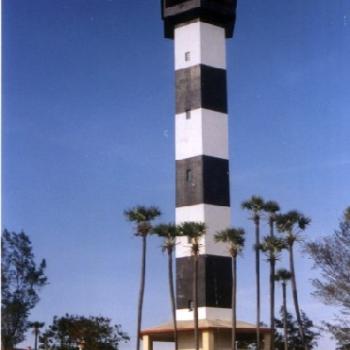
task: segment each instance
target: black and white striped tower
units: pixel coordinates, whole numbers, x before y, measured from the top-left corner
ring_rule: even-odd
[[[199,265],[199,319],[208,320],[231,320],[231,262],[226,246],[214,243],[213,237],[216,232],[231,225],[230,212],[228,134],[228,118],[226,72],[226,38],[232,37],[235,22],[236,0],[163,0],[162,5],[165,37],[174,39],[175,51],[176,107],[175,125],[176,133],[176,222],[193,221],[204,221],[209,229],[201,241]],[[193,320],[192,301],[192,269],[190,245],[186,238],[180,238],[176,248],[177,320]]]

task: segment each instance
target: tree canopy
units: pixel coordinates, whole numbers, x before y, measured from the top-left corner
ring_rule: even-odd
[[[312,242],[307,245],[307,249],[314,261],[315,267],[321,270],[321,278],[316,278],[312,281],[315,288],[315,294],[327,304],[332,304],[340,307],[341,312],[337,319],[336,324],[326,324],[327,328],[333,335],[337,341],[340,349],[350,349],[350,207],[348,207],[345,212],[342,220],[339,225],[339,229],[335,231],[333,235],[327,236],[315,242]]]
[[[300,338],[297,320],[293,318],[292,314],[287,312],[286,321],[287,319],[288,341],[288,348],[296,350],[304,350],[304,347]],[[304,328],[305,337],[305,341],[308,349],[313,349],[317,348],[317,341],[319,334],[315,329],[313,322],[308,318],[304,312],[301,312],[302,319]],[[276,332],[275,339],[275,344],[276,350],[284,350],[284,345],[283,338],[280,332]],[[281,316],[281,319],[275,319],[276,329],[283,329],[283,311],[282,307],[280,312]]]
[[[24,335],[29,326],[27,321],[30,311],[39,302],[39,291],[47,282],[47,278],[45,274],[46,263],[44,259],[38,264],[36,264],[30,239],[24,232],[18,233],[10,232],[5,229],[1,238],[2,246],[1,250],[2,254],[1,274],[2,288],[2,304],[1,308],[2,318],[2,345],[5,350],[13,349],[15,345],[19,343],[25,339]]]
[[[123,332],[120,325],[111,325],[111,320],[104,317],[96,317],[92,316],[88,317],[67,314],[62,317],[55,316],[52,324],[42,335],[39,340],[41,349],[62,350],[76,350],[80,348],[86,350],[118,350],[120,342],[128,342],[130,338],[127,333]]]

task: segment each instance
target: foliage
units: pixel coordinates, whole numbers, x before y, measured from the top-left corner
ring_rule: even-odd
[[[281,251],[286,248],[286,245],[284,240],[280,238],[273,236],[265,236],[260,246],[261,251],[265,253],[266,256],[268,261],[274,260],[273,261],[279,260]]]
[[[341,313],[338,317],[337,324],[327,324],[327,328],[333,335],[338,342],[340,349],[350,348],[350,256],[350,207],[345,211],[343,220],[339,225],[339,229],[335,231],[333,235],[308,244],[307,249],[314,261],[315,267],[321,270],[321,279],[317,278],[312,281],[316,289],[315,294],[323,300],[327,304],[333,304],[341,307]]]
[[[301,341],[299,333],[298,324],[291,314],[287,312],[286,321],[287,319],[288,339],[288,349],[295,350],[304,350],[304,347]],[[304,312],[301,312],[302,320],[304,328],[305,341],[308,349],[315,349],[317,346],[317,340],[320,334],[316,331],[313,322],[308,318]],[[276,350],[284,350],[284,343],[283,339],[282,332],[277,331],[275,335],[275,344]],[[281,320],[277,319],[275,321],[276,328],[283,329],[283,309],[281,308],[280,312]]]
[[[195,222],[187,221],[189,222],[184,222],[180,225],[179,230],[181,235],[186,236],[191,240],[191,251],[193,255],[198,255],[199,253],[199,238],[204,235],[205,235],[206,231],[206,225],[202,222]]]
[[[153,206],[149,207],[141,206],[137,206],[123,212],[129,222],[136,222],[136,229],[135,236],[147,236],[151,232],[152,228],[150,222],[156,218],[161,215],[161,211],[157,207]]]
[[[59,318],[55,315],[53,322],[40,338],[40,349],[63,350],[76,350],[80,347],[86,350],[118,350],[120,342],[128,342],[129,340],[127,333],[123,332],[120,325],[111,325],[111,320],[103,317],[88,317],[65,314],[67,315]]]
[[[287,234],[286,242],[290,245],[293,245],[295,241],[299,239],[300,232],[305,230],[307,226],[311,223],[311,219],[305,216],[301,213],[295,210],[291,210],[285,214],[280,214],[276,216],[276,225],[279,232]]]
[[[176,244],[176,237],[178,237],[182,235],[181,230],[180,232],[180,227],[172,223],[168,223],[170,224],[160,224],[152,228],[152,234],[154,234],[161,238],[163,238],[162,249],[163,252],[166,251],[171,253],[173,250]]]
[[[235,257],[242,251],[244,245],[245,239],[244,234],[245,236],[245,232],[244,229],[240,228],[229,228],[219,232],[214,235],[214,239],[218,244],[218,242],[227,243],[229,247],[230,256]]]
[[[281,268],[276,272],[275,279],[277,281],[285,282],[291,279],[291,274],[288,270]]]
[[[253,195],[250,199],[243,202],[242,202],[241,206],[243,210],[244,209],[248,210],[252,212],[252,215],[251,220],[252,218],[255,222],[260,220],[260,212],[264,210],[265,204],[264,199],[259,196]]]
[[[2,246],[1,250],[2,256],[1,274],[2,288],[2,304],[1,308],[2,318],[2,344],[5,350],[11,349],[17,344],[25,339],[24,336],[25,332],[28,328],[28,324],[27,319],[32,308],[38,303],[39,299],[38,291],[47,283],[47,278],[45,274],[46,263],[44,259],[37,265],[35,261],[31,242],[28,236],[23,232],[20,233],[10,232],[5,229],[1,238]]]

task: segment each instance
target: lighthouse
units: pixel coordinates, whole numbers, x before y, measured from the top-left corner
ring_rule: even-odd
[[[176,224],[188,221],[204,222],[208,230],[200,242],[198,311],[199,319],[213,320],[218,319],[231,320],[231,288],[232,284],[231,263],[227,248],[214,242],[214,236],[217,231],[225,229],[231,225],[230,212],[228,135],[228,113],[226,67],[226,38],[232,37],[235,21],[236,1],[232,0],[213,1],[207,0],[196,1],[164,0],[163,5],[164,37],[174,39],[175,84],[176,98],[175,113],[176,195]],[[193,268],[189,241],[185,237],[179,239],[176,248],[176,276],[177,320],[193,320],[192,304]]]
[[[228,108],[227,93],[226,52],[226,40],[233,36],[236,17],[236,0],[162,0],[162,17],[164,25],[164,37],[174,41],[175,85],[175,147],[176,169],[176,224],[190,221],[206,223],[207,231],[200,241],[198,284],[198,312],[200,335],[200,348],[204,350],[231,349],[232,309],[231,297],[232,285],[231,259],[226,246],[214,242],[214,235],[219,231],[231,227],[229,168]],[[194,327],[193,294],[193,266],[191,254],[191,244],[186,237],[180,237],[176,244],[176,315],[178,327],[178,349],[195,349],[192,331]],[[172,322],[146,329],[141,332],[144,350],[152,350],[154,342],[173,341],[173,327]],[[237,339],[247,342],[255,342],[255,325],[237,321]],[[261,332],[264,336],[264,349],[269,349],[270,329],[260,328]]]

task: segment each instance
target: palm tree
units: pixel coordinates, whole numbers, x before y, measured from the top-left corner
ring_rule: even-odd
[[[266,253],[270,252],[268,259],[270,263],[270,276],[269,280],[270,286],[270,327],[274,332],[275,328],[275,282],[274,278],[275,274],[275,267],[276,259],[274,259],[273,254],[274,252],[278,253],[278,244],[276,241],[277,245],[276,247],[270,246],[271,249],[267,249]],[[268,222],[270,230],[270,234],[271,240],[274,236],[274,230],[275,226],[276,214],[280,209],[280,207],[278,203],[274,201],[267,201],[264,206],[263,210],[267,215]],[[270,350],[274,350],[274,338],[273,336],[270,345]],[[270,242],[264,242],[269,244],[265,248],[269,248]]]
[[[266,213],[268,217],[268,221],[270,230],[270,236],[273,237],[274,235],[274,226],[276,219],[277,212],[281,211],[280,210],[280,207],[278,203],[274,201],[266,201],[263,209],[265,213]]]
[[[44,327],[45,323],[36,321],[32,322],[29,322],[29,327],[33,329],[33,333],[35,337],[34,340],[34,350],[37,350],[38,346],[38,337],[40,333],[40,329]]]
[[[222,242],[228,244],[229,248],[229,252],[231,256],[232,260],[232,350],[236,350],[236,302],[237,280],[237,256],[242,250],[244,245],[245,237],[244,239],[245,231],[241,228],[228,228],[228,229],[218,232],[214,237],[215,242]]]
[[[282,285],[283,308],[283,317],[284,337],[284,350],[288,350],[288,338],[287,317],[287,312],[286,291],[286,287],[287,281],[291,279],[291,273],[285,269],[279,269],[274,277],[276,281],[280,281]]]
[[[261,314],[260,305],[260,248],[259,250],[260,244],[260,225],[261,213],[264,209],[264,205],[265,205],[264,201],[261,197],[257,196],[252,196],[249,200],[245,201],[241,204],[242,209],[250,210],[251,214],[251,218],[255,225],[255,236],[256,240],[255,245],[256,265],[255,263],[256,273],[256,292],[257,314],[256,322],[257,332],[257,349],[260,350],[261,346],[260,337],[260,312]]]
[[[136,224],[135,235],[142,238],[142,247],[141,270],[141,277],[139,294],[138,307],[137,330],[137,334],[136,349],[139,350],[140,348],[140,337],[142,317],[143,302],[145,282],[146,262],[147,236],[151,233],[152,229],[151,222],[162,214],[157,207],[152,206],[150,207],[141,206],[137,206],[123,212],[125,216],[126,216],[127,220]]]
[[[286,242],[289,254],[289,261],[291,276],[291,281],[293,301],[295,309],[299,331],[302,343],[305,349],[307,350],[308,348],[305,341],[305,337],[299,305],[298,300],[297,286],[296,279],[294,259],[294,250],[293,250],[295,242],[300,241],[300,234],[302,230],[303,232],[312,220],[301,213],[295,210],[294,210],[284,214],[277,215],[276,220],[276,224],[278,231],[286,235]]]
[[[263,241],[261,245],[261,250],[266,254],[267,260],[270,264],[270,276],[269,280],[270,286],[270,327],[274,332],[275,328],[275,269],[276,261],[279,259],[281,251],[287,247],[283,239],[276,237],[272,235],[264,237]],[[273,336],[270,345],[270,350],[274,350],[274,338]]]
[[[199,250],[200,246],[199,239],[205,234],[206,230],[206,225],[201,222],[185,222],[180,225],[180,231],[183,236],[187,236],[191,243],[191,253],[193,257],[193,272],[194,270],[193,279],[193,300],[194,308],[193,306],[194,316],[194,335],[195,349],[199,350],[198,317],[198,264]]]
[[[174,224],[171,223],[167,224],[162,224],[158,225],[153,228],[153,233],[163,238],[162,251],[167,252],[168,256],[168,278],[170,295],[171,301],[174,332],[175,350],[179,349],[178,348],[178,340],[176,314],[176,308],[174,287],[173,270],[173,254],[176,243],[176,237],[179,237],[181,234],[179,227]]]

